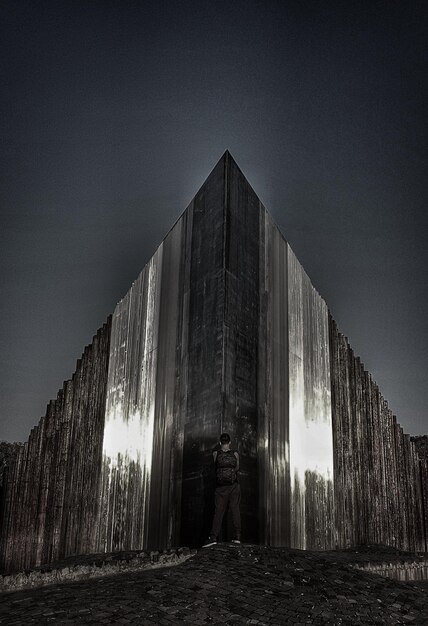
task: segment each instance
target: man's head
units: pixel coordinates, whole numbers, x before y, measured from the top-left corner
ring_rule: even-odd
[[[222,433],[220,437],[220,443],[225,446],[225,445],[230,444],[231,440],[231,439],[228,433]]]

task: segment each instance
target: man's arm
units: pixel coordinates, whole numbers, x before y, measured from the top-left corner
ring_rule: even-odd
[[[239,454],[236,452],[234,452],[234,455],[237,460],[237,464],[236,469],[237,473],[239,470],[240,461],[239,458]]]
[[[214,451],[213,454],[213,458],[215,464],[217,456],[217,451]]]

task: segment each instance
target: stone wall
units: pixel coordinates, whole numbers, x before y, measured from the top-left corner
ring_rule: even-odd
[[[414,444],[401,428],[374,380],[354,353],[347,340],[338,330],[335,321],[330,316],[330,337],[335,477],[336,540],[338,546],[345,547],[363,544],[384,544],[407,550],[427,550],[427,462],[419,459]]]
[[[263,506],[260,512],[261,540],[271,545],[288,545],[303,549],[325,549],[333,546],[333,461],[330,386],[328,314],[326,304],[315,290],[298,260],[265,209],[261,221],[260,252],[261,256],[259,350],[258,361],[259,443],[260,492]]]
[[[105,396],[110,334],[110,319],[98,332],[77,363],[76,371],[71,380],[65,382],[56,399],[49,403],[46,414],[32,430],[28,440],[20,449],[13,464],[9,468],[4,482],[1,517],[1,529],[0,562],[1,570],[7,572],[21,570],[37,564],[51,562],[70,555],[96,551],[96,533],[99,523],[99,487],[105,406]]]

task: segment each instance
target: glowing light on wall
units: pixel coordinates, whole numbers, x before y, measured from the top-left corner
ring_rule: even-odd
[[[332,514],[333,448],[332,427],[331,389],[329,358],[328,310],[326,304],[313,287],[308,277],[289,246],[288,252],[289,305],[288,310],[289,332],[289,425],[291,502],[292,513],[291,528],[292,545],[303,549],[313,547],[328,547],[331,537],[328,520]],[[306,528],[307,515],[306,511],[309,506],[323,511],[322,525],[327,536],[316,536]],[[308,545],[308,537],[311,537],[311,545]],[[310,512],[313,520],[314,511]]]
[[[128,416],[128,421],[123,419],[123,410],[120,402],[114,408],[112,413],[107,414],[108,421],[105,427],[103,453],[105,458],[108,459],[110,464],[117,467],[119,454],[128,462],[135,462],[144,468],[146,473],[150,472],[152,456],[153,440],[153,423],[154,411],[151,407],[149,414],[143,417],[140,411],[137,411]]]
[[[113,315],[106,404],[106,415],[103,446],[103,491],[106,509],[105,517],[107,528],[104,545],[106,549],[141,546],[147,531],[146,516],[150,493],[154,427],[160,296],[163,245],[161,245],[122,300],[118,304]],[[128,509],[135,505],[135,512]],[[123,527],[125,516],[127,520]]]

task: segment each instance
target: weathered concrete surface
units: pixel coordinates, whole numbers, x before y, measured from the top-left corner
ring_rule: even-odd
[[[356,570],[351,565],[355,563],[398,560],[409,556],[389,550],[315,552],[251,546],[234,547],[223,544],[202,551],[182,565],[156,571],[128,573],[122,575],[22,592],[0,595],[0,624],[11,626],[58,624],[63,625],[90,624],[135,624],[141,626],[169,626],[182,623],[199,625],[210,624],[217,625],[300,626],[304,624],[347,625],[428,624],[427,583],[404,583]]]

